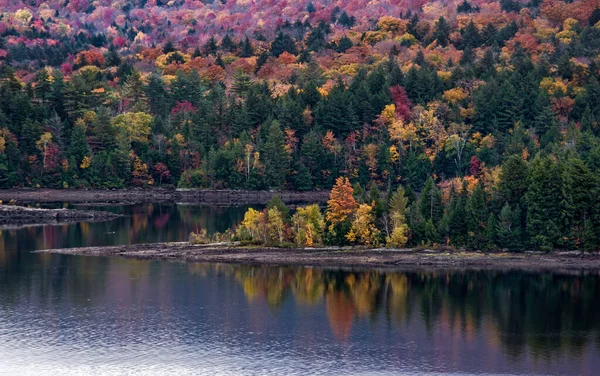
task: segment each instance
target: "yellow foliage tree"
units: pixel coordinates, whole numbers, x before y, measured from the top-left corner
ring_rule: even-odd
[[[365,203],[359,205],[353,220],[352,221],[351,229],[347,235],[346,233],[346,238],[351,242],[355,242],[359,244],[363,244],[369,246],[377,246],[379,242],[378,235],[379,237],[379,230],[375,227],[374,222],[373,208],[374,202],[370,205]]]
[[[405,33],[407,29],[408,21],[404,20],[391,16],[383,16],[378,20],[377,26],[382,30],[388,32],[401,34]]]
[[[325,227],[325,223],[319,207],[316,203],[305,207],[299,207],[292,218],[292,223],[295,234],[295,241],[297,245],[311,247],[314,245],[322,243],[322,239],[323,231]]]
[[[266,233],[263,226],[264,220],[264,213],[256,210],[250,207],[245,213],[244,218],[242,222],[237,230],[237,236],[242,239],[249,240],[257,240],[265,242],[266,240]]]
[[[48,147],[52,142],[52,135],[50,132],[46,132],[41,135],[40,139],[36,142],[36,145],[38,149],[42,153],[43,157],[43,168],[47,167],[46,166],[46,163]]]
[[[127,113],[119,115],[113,119],[113,126],[119,129],[124,129],[130,142],[134,142],[147,143],[150,132],[150,125],[152,121],[152,116],[142,112],[137,112],[135,113]]]
[[[269,209],[267,213],[268,224],[269,240],[277,243],[282,243],[284,239],[284,231],[285,225],[282,213],[277,207],[272,207],[274,208]]]
[[[397,190],[393,195],[390,201],[390,206],[389,210],[391,219],[392,231],[390,235],[386,239],[386,243],[388,247],[403,247],[408,242],[408,233],[409,229],[406,220],[406,213],[408,200],[405,194],[403,187],[399,186]]]

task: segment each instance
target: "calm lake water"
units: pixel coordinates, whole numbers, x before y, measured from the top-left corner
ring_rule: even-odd
[[[0,230],[0,375],[90,375],[99,374],[166,375],[224,374],[293,375],[320,374],[597,374],[600,369],[600,278],[596,275],[589,275],[487,271],[422,271],[388,272],[373,270],[327,270],[311,268],[213,265],[30,253],[35,249],[76,246],[186,240],[189,232],[201,226],[213,231],[222,231],[241,220],[246,207],[224,208],[147,204],[109,208],[128,215],[114,221]]]

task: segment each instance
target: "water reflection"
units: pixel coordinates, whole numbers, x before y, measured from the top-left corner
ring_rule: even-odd
[[[28,279],[9,273],[0,286],[0,356],[28,356],[35,361],[40,356],[30,353],[37,350],[76,362],[98,364],[101,369],[109,361],[122,373],[134,358],[150,367],[158,356],[174,367],[195,367],[201,360],[193,356],[194,352],[214,351],[223,364],[215,363],[211,372],[226,369],[229,357],[253,355],[241,370],[258,372],[265,366],[292,374],[314,367],[320,372],[358,372],[376,369],[433,372],[590,373],[600,364],[598,343],[600,302],[597,275],[567,275],[482,271],[414,271],[396,272],[328,270],[309,268],[193,264],[70,256],[51,256],[34,265]],[[276,360],[289,359],[289,364],[277,369]],[[59,362],[54,371],[68,365]]]
[[[124,215],[114,220],[102,222],[85,222],[42,226],[10,227],[0,227],[0,266],[12,264],[11,258],[18,257],[17,252],[54,248],[109,245],[177,241],[186,241],[190,233],[200,228],[206,228],[209,233],[222,232],[240,222],[248,206],[220,207],[166,204],[138,204],[140,205],[77,207],[84,209],[108,210]]]
[[[226,221],[238,221],[246,208],[232,209],[142,205],[115,209],[131,214],[118,222],[37,227],[0,231],[0,374],[263,374],[300,374],[428,373],[595,374],[600,365],[600,308],[599,275],[480,271],[413,270],[390,272],[374,270],[333,270],[313,268],[215,265],[42,254],[31,254],[29,250],[46,247],[92,245],[185,239],[189,231],[199,223],[215,232],[232,225]]]

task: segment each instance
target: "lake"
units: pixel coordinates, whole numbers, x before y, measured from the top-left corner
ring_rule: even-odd
[[[109,222],[37,226],[0,230],[0,375],[77,375],[82,374],[183,375],[258,374],[263,375],[356,374],[595,374],[600,367],[600,280],[597,273],[586,274],[534,273],[507,271],[480,271],[410,270],[391,272],[372,270],[332,270],[312,268],[216,265],[30,253],[35,249],[186,240],[190,232],[201,227],[220,232],[242,220],[246,207],[217,207],[165,204],[145,204],[104,208],[127,215]]]

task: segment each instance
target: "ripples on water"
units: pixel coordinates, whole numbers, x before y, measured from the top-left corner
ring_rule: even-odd
[[[31,249],[68,245],[130,243],[159,239],[182,240],[189,228],[210,222],[215,213],[236,222],[244,210],[146,205],[117,209],[133,215],[113,223],[69,225],[0,231],[0,375],[124,375],[193,375],[422,374],[594,374],[600,367],[599,352],[600,300],[597,275],[530,274],[519,272],[462,271],[414,271],[398,272],[321,270],[305,268],[208,265],[28,253]],[[231,226],[221,221],[212,228]],[[115,232],[113,237],[106,235],[107,229]]]

